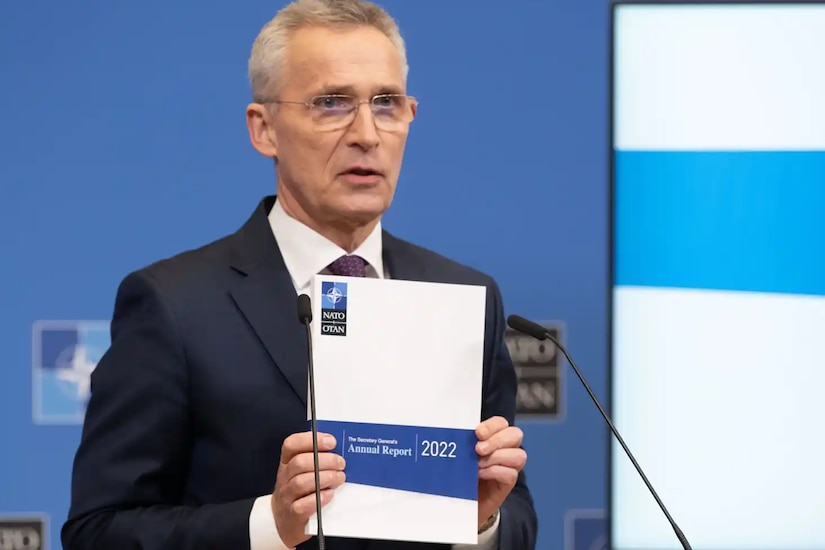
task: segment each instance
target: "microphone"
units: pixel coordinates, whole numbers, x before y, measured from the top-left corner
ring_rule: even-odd
[[[311,299],[305,294],[300,294],[297,300],[297,312],[299,321],[305,326],[308,342],[308,359],[309,393],[314,466],[317,532],[319,550],[325,550],[325,540],[323,532],[321,513],[320,473],[318,444],[317,421],[315,402],[314,369],[312,338],[310,325],[312,318]]]
[[[561,350],[605,420],[613,434],[617,439],[659,506],[669,522],[681,544],[684,550],[693,550],[685,536],[673,519],[617,430],[601,405],[577,366],[563,346],[549,332],[545,327],[517,315],[510,315],[507,319],[507,323],[512,329],[542,341],[546,339],[550,340]]]

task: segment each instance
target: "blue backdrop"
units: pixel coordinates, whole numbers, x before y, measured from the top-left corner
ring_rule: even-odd
[[[33,423],[35,324],[41,321],[108,321],[117,284],[129,270],[236,230],[262,195],[275,190],[272,166],[249,146],[243,113],[249,97],[245,66],[254,36],[285,2],[208,2],[147,0],[143,2],[0,2],[0,241],[2,245],[0,324],[5,359],[0,374],[3,451],[0,455],[0,516],[41,513],[50,521],[49,549],[60,548],[58,533],[68,508],[71,461],[81,432],[78,423]],[[606,0],[454,0],[450,2],[395,0],[382,3],[398,20],[408,44],[411,68],[409,90],[422,104],[413,125],[397,197],[385,220],[390,231],[492,274],[501,284],[507,312],[564,323],[563,337],[596,392],[606,400],[608,256],[607,204],[608,6]],[[527,471],[540,517],[539,549],[560,548],[569,542],[564,528],[576,529],[569,511],[583,509],[581,531],[594,540],[601,536],[599,514],[605,503],[607,442],[603,422],[576,378],[564,368],[558,417],[520,420],[529,457]]]

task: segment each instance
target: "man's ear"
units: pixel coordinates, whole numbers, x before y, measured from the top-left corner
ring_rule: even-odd
[[[246,120],[251,144],[259,153],[266,157],[273,158],[277,158],[277,142],[275,130],[272,124],[272,115],[264,104],[257,103],[252,103],[247,106],[246,113]]]

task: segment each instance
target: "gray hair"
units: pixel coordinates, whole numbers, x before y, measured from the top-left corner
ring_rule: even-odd
[[[277,13],[260,31],[254,42],[248,64],[248,73],[253,101],[262,101],[272,89],[273,83],[277,85],[283,77],[287,46],[292,33],[301,27],[318,26],[337,28],[362,25],[373,27],[382,32],[396,47],[400,56],[405,82],[408,72],[405,43],[395,21],[384,9],[373,3],[363,0],[295,0]]]

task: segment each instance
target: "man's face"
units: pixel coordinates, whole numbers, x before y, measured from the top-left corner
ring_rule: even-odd
[[[399,176],[409,123],[398,125],[389,130],[377,127],[368,102],[356,109],[353,121],[346,126],[332,130],[322,127],[306,105],[280,103],[271,109],[271,127],[269,133],[277,163],[279,194],[315,222],[339,225],[364,224],[377,219],[390,205]],[[310,102],[313,97],[336,94],[348,94],[366,103],[377,94],[406,93],[402,66],[398,51],[386,36],[376,29],[369,27],[338,29],[313,27],[297,30],[289,43],[283,81],[275,92],[279,101]],[[324,101],[322,107],[329,110],[337,109],[337,101]],[[415,106],[406,108],[414,113]]]

